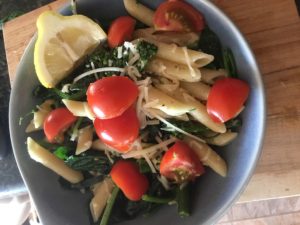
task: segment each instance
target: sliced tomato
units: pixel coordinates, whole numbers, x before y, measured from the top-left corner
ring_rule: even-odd
[[[122,160],[118,160],[114,165],[110,173],[111,177],[114,182],[122,191],[127,198],[132,201],[136,201],[140,200],[143,195],[145,194],[148,189],[149,185],[149,182],[146,176],[140,172],[138,167],[134,162],[130,161]]]
[[[87,100],[88,104],[97,117],[101,119],[109,119],[120,116],[123,112],[129,108],[135,101],[138,95],[138,87],[133,81],[126,77],[122,76],[114,76],[110,77],[107,77],[99,80],[91,84],[90,85],[87,91]]]
[[[46,118],[44,122],[44,132],[49,142],[58,142],[62,141],[62,133],[66,130],[76,121],[77,117],[76,117],[66,108],[57,108],[50,112],[48,116]]]
[[[216,122],[225,122],[235,117],[236,115],[241,109],[248,97],[250,90],[249,85],[245,82],[241,80],[234,78],[224,78],[216,81],[210,90],[207,102],[207,109],[208,113],[212,119]]]
[[[167,178],[174,181],[178,183],[182,183],[186,181],[190,181],[194,180],[198,176],[204,173],[204,167],[195,153],[188,145],[181,141],[177,141],[163,156],[160,165],[160,173]]]
[[[202,14],[189,4],[183,1],[171,1],[161,3],[155,12],[153,20],[154,26],[156,30],[168,31],[189,32],[193,31],[195,32],[199,32],[203,30],[205,25],[204,18]]]
[[[139,135],[139,126],[140,128],[138,117],[137,119],[136,111],[134,106],[132,106],[121,115],[121,116],[110,119],[106,119],[104,120],[96,118],[94,122],[94,126],[97,134],[100,139],[106,144],[121,152],[126,152]]]
[[[132,34],[133,34],[136,22],[132,17],[128,16],[122,16],[113,21],[108,31],[108,43],[111,48],[113,48],[123,44],[126,41],[130,41],[132,38]]]

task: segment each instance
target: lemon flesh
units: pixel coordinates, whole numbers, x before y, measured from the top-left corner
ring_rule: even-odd
[[[56,87],[54,86],[70,74],[73,70],[82,60],[86,56],[96,49],[99,44],[107,38],[106,34],[98,24],[86,17],[81,15],[63,16],[57,13],[51,11],[47,11],[38,16],[37,25],[38,35],[34,51],[34,63],[37,76],[42,85],[48,88]]]

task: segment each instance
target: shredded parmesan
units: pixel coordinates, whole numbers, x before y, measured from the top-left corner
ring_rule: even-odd
[[[69,88],[71,84],[66,84],[62,87],[61,91],[64,93],[68,93],[69,92]]]
[[[120,59],[122,58],[122,46],[121,46],[117,48],[117,58]]]
[[[157,178],[161,183],[166,190],[170,190],[170,185],[167,179],[163,176],[157,176]]]
[[[92,74],[99,72],[125,72],[125,69],[117,67],[105,67],[101,68],[96,68],[98,69],[88,71],[76,77],[73,81],[73,83],[75,83],[81,79]]]
[[[104,150],[104,152],[107,157],[112,164],[114,163],[114,160],[111,158],[110,151],[106,150]]]
[[[128,61],[128,66],[132,66],[136,61],[140,59],[140,54],[139,53],[135,53],[132,58]]]
[[[193,77],[196,77],[197,76],[194,69],[191,65],[188,54],[187,49],[188,48],[184,47],[182,48],[184,53],[187,65],[191,73],[192,78]]]
[[[154,117],[158,119],[162,122],[166,124],[166,125],[183,134],[201,142],[205,143],[206,142],[202,139],[183,130],[178,127],[177,127],[170,123],[166,120],[164,119],[154,112],[149,113],[153,115],[153,117]]]
[[[91,65],[92,70],[95,70],[95,66],[93,62],[90,63]],[[99,79],[98,74],[96,73],[94,74],[96,79]]]
[[[149,158],[147,154],[142,154],[142,155],[145,159],[150,168],[152,172],[153,173],[157,173],[157,172],[154,166]]]
[[[170,144],[176,141],[177,139],[175,137],[171,137],[171,138],[163,142],[149,147],[141,150],[139,151],[133,151],[123,154],[122,156],[124,159],[131,158],[143,155],[144,154],[149,154],[156,151],[161,148]]]

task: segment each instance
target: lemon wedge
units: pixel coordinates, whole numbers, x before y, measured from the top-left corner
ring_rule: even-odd
[[[99,25],[87,17],[80,15],[64,16],[52,11],[47,11],[38,16],[37,25],[38,35],[34,50],[34,64],[37,76],[42,85],[48,88],[54,87],[64,78],[68,76],[77,65],[81,62],[83,58],[97,48],[98,45],[108,37]]]

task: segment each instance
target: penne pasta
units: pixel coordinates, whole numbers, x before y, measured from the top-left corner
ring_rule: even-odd
[[[205,139],[208,144],[219,146],[224,146],[228,144],[232,141],[237,137],[238,133],[234,132],[225,132],[227,133],[220,134],[214,137]]]
[[[145,107],[158,109],[171,116],[179,116],[184,114],[194,109],[191,105],[188,105],[177,100],[173,98],[161,91],[153,87],[150,87],[148,93],[149,103],[147,103],[143,106]]]
[[[170,79],[177,79],[182,81],[193,82],[199,81],[201,78],[201,74],[199,69],[195,68],[189,68],[187,65],[181,64],[164,59],[157,57],[148,62],[148,63],[146,67],[146,71],[154,73],[160,76],[162,76],[166,77]]]
[[[179,46],[192,46],[199,42],[199,36],[197,33],[191,32],[179,32],[165,31],[161,32],[157,31],[153,28],[146,28],[142,29],[139,29],[134,31],[133,35],[133,39],[143,38],[146,39],[153,41],[162,42],[168,44],[176,43]]]
[[[54,104],[54,100],[49,99],[42,103],[41,105],[37,106],[38,110],[37,111],[33,113],[33,118],[29,124],[26,128],[25,132],[27,133],[35,131],[42,130],[43,129],[43,125],[46,118],[51,111],[52,110],[51,105]]]
[[[226,126],[222,123],[217,123],[212,120],[208,114],[205,105],[198,101],[181,89],[181,91],[176,92],[174,95],[175,98],[180,100],[184,102],[194,109],[188,112],[190,115],[213,131],[217,132],[218,133],[225,133],[226,131]]]
[[[150,9],[140,3],[139,3],[135,0],[124,0],[124,5],[128,13],[135,18],[145,24],[151,27],[153,27],[153,20],[154,12]]]
[[[213,84],[214,83],[216,79],[223,77],[227,77],[228,76],[228,72],[224,69],[215,70],[203,68],[202,70],[201,68],[201,73],[202,75],[201,80],[205,83],[209,84]]]
[[[203,164],[208,166],[221,176],[226,177],[227,173],[227,166],[225,161],[213,150],[206,144],[192,139],[193,138],[185,137],[184,140],[194,151],[196,153]]]
[[[209,92],[210,90],[210,86],[201,82],[180,82],[180,86],[184,89],[194,97],[200,100],[205,101],[208,99]]]
[[[156,42],[151,41],[158,47],[157,56],[157,57],[169,60],[177,63],[182,64],[188,65],[189,69],[191,67],[197,68],[202,67],[208,64],[213,61],[214,57],[211,55],[201,52],[190,49],[188,49],[185,47],[180,47],[175,44],[168,44],[160,42]]]
[[[92,120],[96,119],[94,114],[88,105],[87,102],[74,101],[72,100],[63,99],[62,101],[68,109],[69,111],[73,113],[73,115],[81,117],[86,117]]]
[[[109,178],[105,178],[103,181],[95,185],[93,192],[94,196],[91,201],[90,204],[90,209],[92,217],[94,222],[97,222],[102,214],[103,211],[106,205],[109,198],[114,187],[114,185],[111,179]]]
[[[76,149],[75,154],[78,155],[87,150],[92,146],[93,132],[93,128],[92,126],[88,126],[83,128],[78,131],[78,138],[77,145]]]
[[[41,146],[37,143],[30,137],[28,137],[27,140],[27,146],[28,152],[31,158],[36,161],[42,164],[64,178],[65,179],[72,183],[77,183],[83,180],[83,176],[81,172],[75,170],[67,166],[64,162],[64,161],[58,158],[53,154],[46,149]]]

